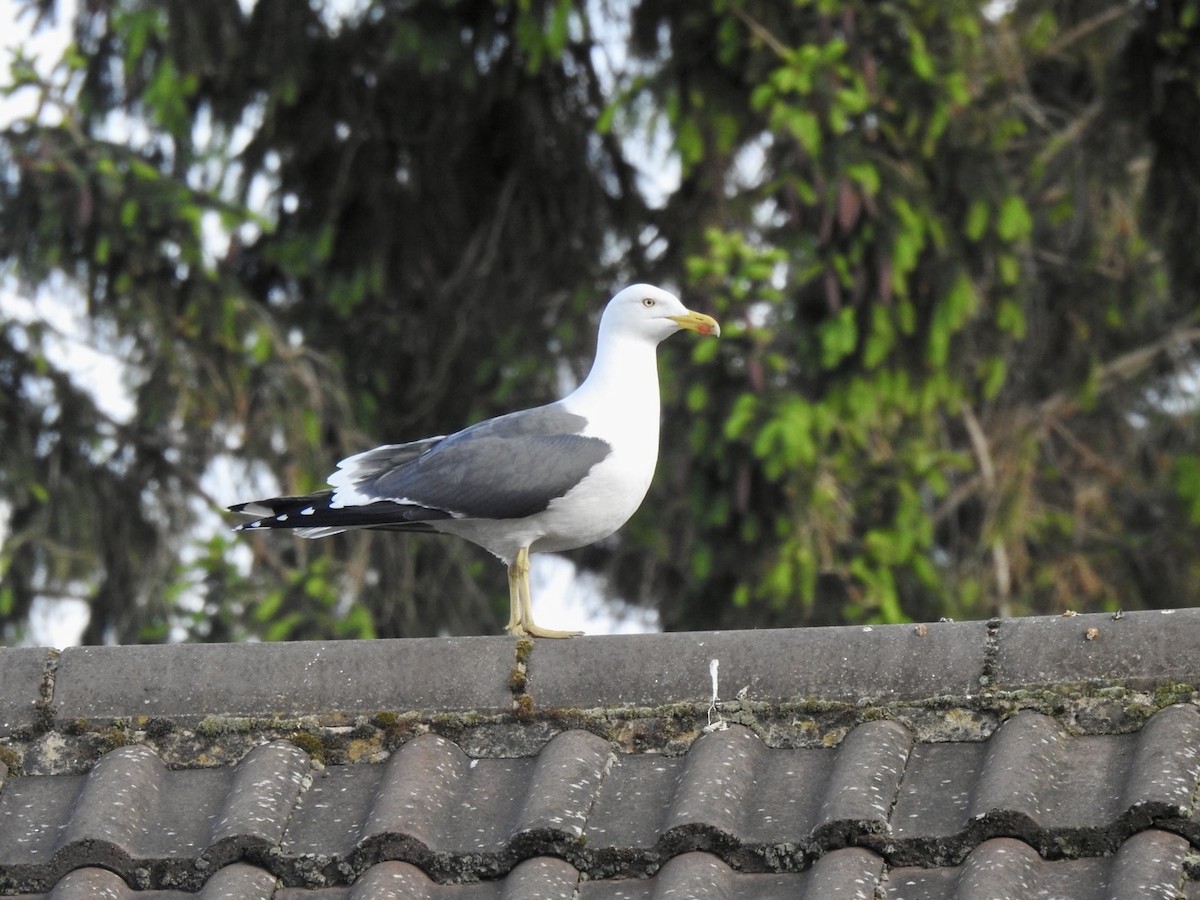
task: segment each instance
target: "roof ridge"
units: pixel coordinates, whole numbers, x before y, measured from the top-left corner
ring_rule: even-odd
[[[117,745],[147,743],[171,766],[226,765],[266,739],[288,739],[325,763],[378,762],[415,735],[432,731],[456,742],[472,757],[534,756],[556,733],[580,728],[612,742],[619,752],[683,753],[702,734],[714,708],[722,722],[750,727],[769,747],[818,747],[835,743],[864,721],[899,720],[920,742],[985,740],[1003,719],[1024,708],[1041,711],[1075,734],[1136,730],[1155,710],[1200,696],[1200,608],[1134,613],[935,624],[618,636],[551,642],[513,641],[504,637],[278,644],[139,646],[0,650],[0,762],[16,773],[77,772]],[[717,661],[731,699],[712,701],[711,663]]]

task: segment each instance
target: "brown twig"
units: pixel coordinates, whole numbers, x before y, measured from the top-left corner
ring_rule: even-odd
[[[773,52],[782,59],[787,59],[790,53],[789,48],[771,33],[766,27],[737,4],[733,4],[729,7],[735,17],[739,19],[750,31],[753,35],[763,42]]]

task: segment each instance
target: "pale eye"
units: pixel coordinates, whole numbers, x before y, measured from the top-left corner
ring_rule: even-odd
[[[654,307],[656,302],[653,298],[647,297],[642,299],[642,306],[648,309]]]

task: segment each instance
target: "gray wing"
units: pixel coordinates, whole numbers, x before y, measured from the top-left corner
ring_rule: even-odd
[[[338,462],[338,470],[329,479],[329,484],[336,488],[353,486],[376,479],[394,469],[422,455],[447,438],[443,435],[406,443],[384,445],[349,457]]]
[[[302,496],[273,498],[234,505],[231,510],[260,518],[237,528],[250,530],[292,528],[303,537],[321,537],[355,527],[429,531],[433,522],[449,518],[516,519],[537,513],[582,481],[594,466],[609,455],[612,447],[604,440],[580,434],[588,422],[555,404],[487,420],[454,435],[379,447],[343,460],[328,481],[333,489]]]
[[[594,466],[611,454],[611,446],[603,439],[581,435],[588,421],[554,404],[487,420],[433,444],[430,448],[371,478],[356,480],[355,493],[375,501],[390,500],[448,512],[456,518],[500,519],[520,518],[539,512],[581,482]],[[382,448],[367,455],[380,453],[380,462],[386,457]]]

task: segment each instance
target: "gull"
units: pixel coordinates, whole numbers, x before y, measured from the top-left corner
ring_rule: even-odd
[[[290,529],[303,538],[318,538],[357,528],[451,534],[483,547],[507,565],[510,600],[508,633],[561,639],[580,633],[544,628],[533,622],[529,554],[585,547],[612,534],[630,518],[645,498],[656,466],[659,441],[660,407],[656,348],[661,341],[682,329],[719,337],[720,327],[713,317],[687,309],[676,296],[658,287],[637,283],[615,294],[601,316],[595,359],[587,378],[563,400],[482,421],[456,433],[378,447],[343,459],[328,480],[331,489],[302,496],[284,496],[236,504],[228,509],[256,518],[236,528],[240,531]]]

